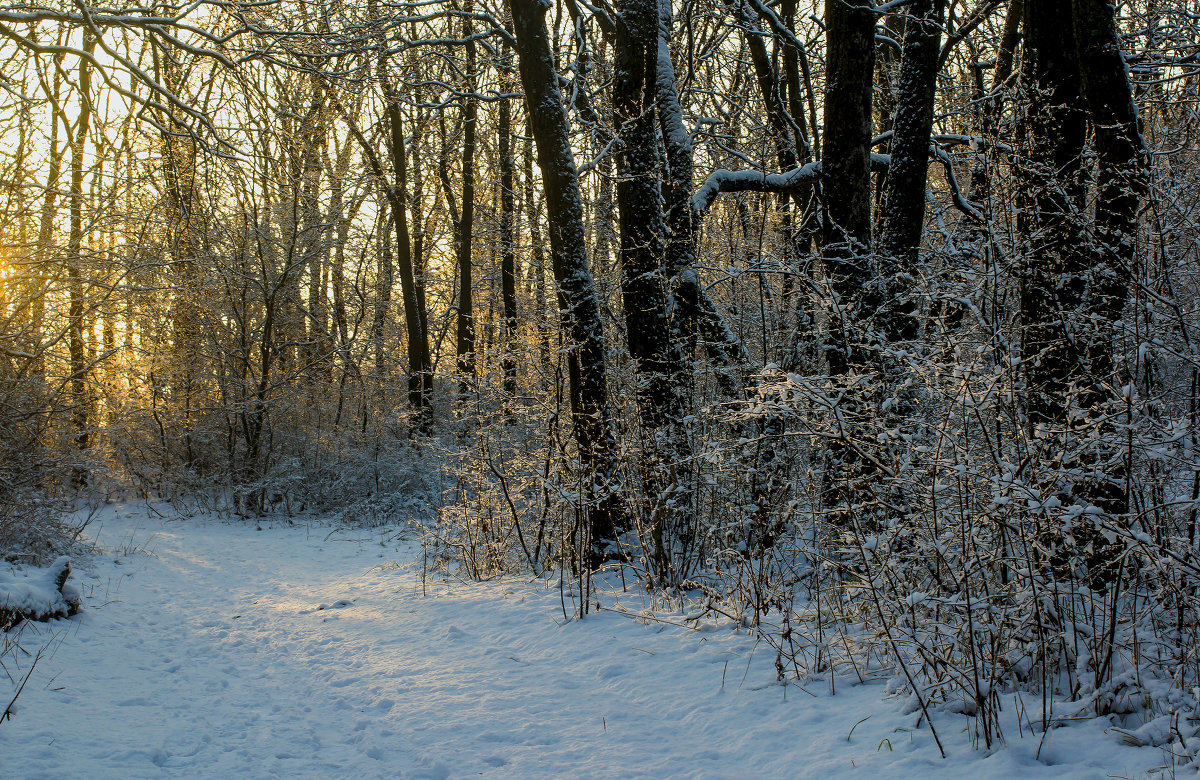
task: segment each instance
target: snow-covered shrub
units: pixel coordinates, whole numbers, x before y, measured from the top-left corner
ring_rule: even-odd
[[[459,568],[465,575],[476,579],[517,571],[539,573],[576,560],[586,543],[578,518],[579,487],[571,482],[578,465],[564,448],[569,447],[558,414],[534,407],[514,410],[496,396],[473,399],[475,414],[442,444],[428,443],[444,467],[444,487],[435,518],[426,528],[427,544],[436,565]]]
[[[40,562],[48,560],[69,550],[78,536],[78,529],[73,528],[63,520],[68,505],[60,501],[48,500],[32,491],[24,491],[0,498],[0,557],[12,562]]]

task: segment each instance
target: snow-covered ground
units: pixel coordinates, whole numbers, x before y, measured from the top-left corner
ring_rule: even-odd
[[[1158,749],[1123,747],[1104,721],[1070,721],[1043,736],[1011,726],[1007,745],[989,754],[971,749],[963,715],[934,715],[950,758],[940,759],[927,729],[878,683],[854,685],[842,679],[831,697],[827,682],[782,686],[776,682],[772,655],[745,634],[726,628],[698,630],[601,611],[580,621],[565,620],[558,590],[544,583],[429,581],[423,590],[418,547],[370,531],[334,533],[323,527],[226,523],[213,519],[168,519],[134,505],[105,508],[89,528],[101,553],[72,576],[85,598],[80,616],[24,628],[20,643],[31,652],[48,643],[10,721],[0,725],[0,777],[9,778],[458,778],[667,778],[1071,778],[1144,777],[1166,761]],[[4,659],[18,682],[31,660]]]

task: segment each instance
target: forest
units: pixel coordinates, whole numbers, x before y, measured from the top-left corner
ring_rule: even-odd
[[[564,620],[613,612],[615,592],[640,594],[642,620],[725,626],[752,638],[776,682],[886,679],[943,759],[965,741],[984,755],[1035,731],[1035,747],[1064,718],[1103,721],[1107,741],[1152,748],[1169,769],[1200,766],[1200,9],[1196,0],[199,0],[100,5],[87,0],[3,0],[0,18],[0,552],[15,574],[0,577],[0,624],[23,618],[3,580],[79,554],[101,506],[134,502],[249,528],[300,523],[407,537],[422,580],[552,583]],[[30,641],[6,638],[0,664],[20,684]]]

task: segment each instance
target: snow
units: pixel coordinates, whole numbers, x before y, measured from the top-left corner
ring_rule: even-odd
[[[613,777],[706,777],[1072,778],[1140,775],[1165,763],[1161,752],[1109,728],[1106,721],[1063,718],[1062,727],[1040,732],[1035,701],[1023,702],[1032,725],[1017,726],[1017,701],[1006,707],[1008,744],[990,753],[971,747],[967,716],[936,710],[933,715],[949,757],[941,761],[928,730],[903,697],[887,697],[884,679],[865,682],[819,679],[784,686],[776,682],[773,653],[751,635],[725,624],[638,619],[646,598],[619,592],[619,582],[598,589],[605,608],[580,620],[567,620],[557,582],[508,580],[474,583],[422,576],[420,543],[396,541],[382,531],[335,532],[313,525],[224,523],[214,518],[169,519],[133,505],[105,508],[91,527],[100,554],[75,570],[85,605],[77,617],[22,627],[19,641],[30,652],[49,642],[10,721],[0,725],[0,776],[30,778],[286,777],[290,778]],[[6,657],[5,665],[18,682],[27,670],[28,658]]]
[[[70,568],[70,559],[63,555],[46,568],[31,567],[0,571],[0,608],[38,617],[65,616],[71,612],[74,604],[78,602],[78,595],[70,585],[60,592],[57,584],[61,575]]]

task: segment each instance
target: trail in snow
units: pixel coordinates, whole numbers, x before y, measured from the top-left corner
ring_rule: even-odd
[[[1122,747],[1098,720],[1052,730],[1035,761],[1039,738],[1016,739],[990,757],[969,748],[962,717],[942,714],[938,722],[951,756],[943,762],[914,714],[902,714],[899,699],[882,699],[883,685],[839,683],[836,697],[820,682],[803,688],[775,684],[772,658],[744,634],[643,624],[606,612],[578,621],[564,621],[557,591],[540,584],[431,582],[424,596],[415,546],[390,544],[368,531],[326,539],[328,528],[226,524],[213,519],[162,520],[132,506],[106,508],[92,526],[102,553],[76,580],[86,599],[81,616],[25,629],[21,642],[29,651],[50,641],[10,722],[0,725],[0,778],[274,777],[303,778],[809,777],[1034,778],[1137,777],[1164,761],[1157,749]]]

